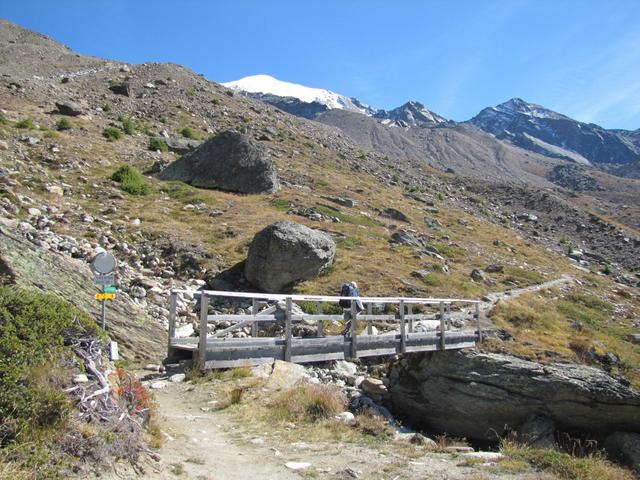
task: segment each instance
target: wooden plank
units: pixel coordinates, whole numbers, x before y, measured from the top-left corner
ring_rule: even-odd
[[[317,321],[321,319],[326,320],[336,321],[340,321],[344,319],[342,315],[325,315],[319,316],[321,315],[307,314],[295,314],[291,316],[293,321]]]
[[[350,311],[351,318],[350,321],[351,352],[351,358],[356,360],[357,356],[357,308],[355,300],[351,300]]]
[[[477,324],[478,342],[482,343],[483,339],[480,320],[480,303],[476,301],[475,308],[475,315]]]
[[[412,309],[413,311],[413,307],[410,303],[407,306],[407,315],[405,315],[405,320],[409,320],[409,333],[413,333],[414,329],[414,323],[413,314]]]
[[[225,314],[221,315],[209,315],[208,318],[209,321],[215,321],[220,322],[224,321],[237,322],[259,322],[276,321],[277,319],[275,315],[261,315],[237,314],[239,315],[231,314]]]
[[[367,331],[368,335],[372,335],[373,331],[373,323],[372,319],[364,318],[362,319],[367,321]],[[373,305],[370,301],[368,304],[367,302],[367,315],[365,316],[371,317],[373,314]]]
[[[255,366],[266,363],[273,363],[275,359],[268,357],[263,357],[259,358],[246,359],[232,360],[213,360],[205,362],[205,369],[213,369],[232,368],[248,366]]]
[[[440,302],[440,345],[442,350],[445,350],[445,346],[446,338],[445,329],[444,308],[444,302]]]
[[[397,348],[383,348],[379,349],[369,349],[365,350],[361,349],[358,352],[358,356],[359,358],[375,356],[379,356],[394,355],[398,353]]]
[[[207,294],[203,293],[200,300],[200,318],[199,341],[199,347],[198,352],[199,364],[200,368],[204,368],[206,359],[205,357],[206,353],[206,346],[208,331],[208,312],[209,298]]]
[[[258,312],[259,308],[258,299],[253,298],[255,299],[252,299],[252,315],[256,316]],[[257,337],[258,330],[258,326],[257,321],[254,321],[251,326],[251,336],[253,337]]]
[[[404,301],[400,300],[399,304],[400,314],[400,336],[401,334],[400,343],[400,353],[406,353],[406,329],[405,322]]]
[[[344,352],[332,352],[334,353],[314,354],[310,354],[292,355],[291,361],[295,363],[299,363],[320,362],[338,360],[345,360]]]
[[[287,296],[286,301],[286,307],[285,330],[285,340],[284,361],[291,361],[291,349],[292,333],[291,329],[292,319],[292,298]]]
[[[170,309],[168,331],[168,340],[167,357],[170,358],[173,356],[171,341],[175,336],[175,329],[177,317],[177,293],[171,290],[170,299]]]
[[[324,319],[321,318],[317,320],[317,334],[320,338],[324,336]],[[317,304],[317,308],[318,316],[322,318],[323,310],[323,302],[318,302]]]

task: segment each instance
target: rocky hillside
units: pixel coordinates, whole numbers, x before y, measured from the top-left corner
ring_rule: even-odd
[[[98,247],[114,250],[125,266],[119,279],[124,298],[128,297],[162,325],[166,325],[168,287],[205,284],[226,288],[251,289],[237,265],[245,260],[249,244],[258,231],[279,220],[293,220],[328,233],[337,244],[335,265],[320,276],[294,286],[299,290],[334,294],[345,279],[354,278],[369,295],[404,294],[477,296],[492,290],[533,283],[579,269],[604,270],[629,285],[637,285],[637,233],[609,221],[607,214],[582,205],[575,198],[555,196],[510,183],[495,183],[495,177],[520,179],[541,162],[558,162],[505,144],[467,124],[404,129],[386,126],[367,116],[336,109],[325,112],[327,122],[351,115],[365,126],[354,130],[370,132],[358,142],[337,128],[290,115],[264,103],[239,95],[180,66],[164,64],[132,65],[80,56],[47,38],[3,22],[0,53],[5,61],[0,86],[3,107],[0,150],[2,215],[35,228],[25,238],[37,246],[86,261]],[[218,190],[218,183],[201,189],[169,179],[166,167],[182,155],[182,162],[198,156],[188,153],[207,139],[229,130],[240,132],[261,152],[255,158],[268,159],[281,188],[248,195]],[[119,182],[122,164],[146,173],[135,191]],[[388,155],[361,146],[365,142],[387,134],[396,154]],[[503,266],[482,281],[472,280],[470,272],[496,264]],[[459,177],[457,169],[483,174],[488,180]],[[188,323],[193,317],[186,304],[181,320]],[[20,63],[8,61],[20,49]],[[425,160],[420,148],[428,148],[432,156]]]

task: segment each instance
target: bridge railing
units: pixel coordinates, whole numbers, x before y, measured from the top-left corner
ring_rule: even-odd
[[[451,308],[453,304],[471,305],[475,310],[473,316],[476,322],[476,333],[478,341],[482,342],[482,333],[480,321],[480,302],[476,300],[452,298],[390,297],[359,297],[367,312],[358,313],[355,297],[291,294],[279,294],[198,290],[172,289],[170,295],[170,309],[168,333],[168,357],[172,356],[172,343],[175,338],[178,295],[186,293],[198,297],[200,306],[198,350],[199,361],[204,364],[206,358],[207,340],[222,337],[236,330],[251,326],[251,337],[257,337],[259,323],[282,321],[281,315],[276,315],[277,306],[274,305],[260,311],[260,302],[284,302],[284,337],[285,343],[284,360],[291,361],[292,327],[293,322],[309,321],[317,323],[317,337],[324,337],[324,321],[345,321],[345,315],[323,314],[324,303],[338,303],[342,300],[350,301],[350,307],[344,310],[349,312],[350,318],[356,321],[349,321],[349,330],[344,333],[350,340],[352,358],[357,358],[358,340],[357,322],[367,322],[366,335],[373,336],[373,322],[398,322],[400,327],[400,352],[405,353],[407,334],[414,332],[414,321],[426,319],[426,313],[413,314],[414,306],[437,306],[439,311],[440,349],[445,350],[446,332],[450,325]],[[209,303],[212,298],[242,299],[251,301],[251,314],[231,314],[209,315]],[[293,302],[315,302],[317,314],[294,313]],[[373,314],[373,305],[398,305],[398,314]],[[208,335],[208,326],[211,321],[219,322],[224,321],[234,322],[230,327]]]

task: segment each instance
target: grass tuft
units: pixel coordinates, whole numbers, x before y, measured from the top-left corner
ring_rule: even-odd
[[[133,195],[147,195],[150,191],[150,186],[147,184],[142,175],[136,168],[128,165],[122,165],[111,177],[111,179],[119,183],[122,190]]]

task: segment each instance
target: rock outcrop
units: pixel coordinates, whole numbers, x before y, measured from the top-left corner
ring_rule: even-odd
[[[316,276],[330,265],[334,260],[336,248],[334,240],[327,234],[290,221],[282,221],[270,225],[256,234],[250,246],[244,272],[247,280],[257,288],[267,292],[277,292],[297,281],[307,280]]]
[[[474,439],[494,439],[520,427],[534,415],[546,417],[554,421],[559,428],[591,432],[601,436],[620,430],[640,432],[640,392],[634,391],[604,372],[595,368],[574,364],[545,365],[504,355],[469,352],[438,353],[403,359],[391,369],[389,390],[395,412],[413,424],[454,435]]]
[[[61,115],[72,116],[78,116],[83,114],[83,109],[78,103],[70,101],[65,101],[63,102],[56,102],[56,106],[58,111]]]
[[[49,293],[57,294],[96,319],[100,319],[100,303],[95,300],[94,296],[97,290],[94,284],[93,275],[86,263],[52,251],[37,247],[17,233],[20,227],[16,221],[0,219],[0,283],[16,284],[25,287],[37,288]],[[118,295],[115,301],[108,303],[107,326],[109,337],[119,342],[120,351],[128,358],[138,360],[159,358],[165,353],[166,334],[160,325],[124,295]]]
[[[183,181],[196,187],[215,189],[248,194],[270,193],[278,190],[279,186],[275,168],[270,158],[262,147],[258,143],[246,136],[233,131],[225,131],[204,143],[197,148],[171,164],[159,174],[162,180],[176,180]]]
[[[604,442],[604,446],[608,454],[620,462],[630,467],[640,476],[640,434],[636,433],[620,432],[616,432],[608,437]]]

